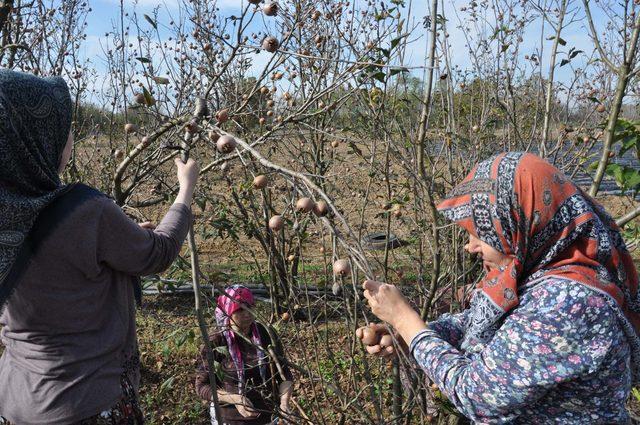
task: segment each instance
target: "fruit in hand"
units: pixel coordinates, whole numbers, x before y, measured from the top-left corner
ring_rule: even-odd
[[[376,345],[379,343],[379,337],[375,330],[373,328],[369,327],[365,327],[363,330],[362,335],[362,342],[363,344],[371,346]]]

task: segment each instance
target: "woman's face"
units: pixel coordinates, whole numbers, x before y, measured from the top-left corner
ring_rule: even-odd
[[[58,171],[60,175],[61,174],[62,174],[67,164],[71,157],[73,145],[73,135],[71,131],[70,130],[68,137],[67,143],[63,151],[60,162]]]
[[[470,254],[478,254],[483,261],[484,270],[488,271],[491,269],[498,269],[502,267],[506,267],[513,259],[513,257],[503,254],[497,250],[473,235],[469,234],[469,241],[464,247]]]
[[[245,333],[249,330],[254,321],[254,318],[250,307],[244,306],[238,310],[231,315],[231,326],[234,331],[239,331]]]

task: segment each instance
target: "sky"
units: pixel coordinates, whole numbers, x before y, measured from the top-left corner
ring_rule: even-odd
[[[83,54],[92,59],[95,64],[99,63],[97,56],[101,55],[100,43],[106,32],[111,30],[114,22],[118,19],[120,0],[91,0],[92,11],[88,18],[88,39],[84,47]],[[453,63],[463,69],[470,68],[471,63],[463,31],[458,28],[460,9],[468,6],[469,1],[451,0],[446,2],[444,13],[448,21],[449,42],[451,46],[451,58]],[[424,55],[427,45],[427,30],[423,28],[420,21],[428,12],[428,0],[415,0],[411,2],[406,0],[404,11],[410,6],[414,17],[414,25],[419,25],[410,37],[415,40],[409,47],[404,65],[413,66],[424,66]],[[140,16],[145,13],[150,15],[156,6],[160,6],[159,22],[169,23],[170,15],[176,16],[180,14],[179,0],[125,0],[125,9],[130,12],[135,10]],[[571,24],[563,33],[562,38],[568,43],[562,47],[559,61],[570,48],[585,50],[585,54],[590,54],[593,45],[583,21]],[[520,56],[531,55],[540,41],[540,24],[536,23],[527,26],[521,47]],[[227,15],[239,12],[241,6],[244,2],[240,0],[218,0],[217,4],[221,9],[222,14]],[[557,68],[557,80],[566,82],[572,73],[571,65]],[[253,71],[257,73],[270,56],[266,52],[255,56]],[[548,55],[551,49],[552,40],[545,40],[545,55],[543,55],[543,65],[548,63]],[[581,65],[587,60],[587,56],[580,54],[571,62],[573,66]],[[606,19],[599,10],[593,10],[595,20],[602,23]],[[413,70],[413,74],[421,78],[424,70]],[[582,2],[573,0],[574,4],[581,9]],[[549,68],[545,65],[543,74],[547,73]]]

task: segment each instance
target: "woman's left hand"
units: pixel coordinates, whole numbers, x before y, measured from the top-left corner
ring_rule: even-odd
[[[152,222],[148,222],[139,223],[139,226],[144,229],[153,230],[157,227]]]
[[[396,328],[396,322],[402,318],[405,312],[409,311],[413,311],[407,300],[396,286],[380,282],[370,280],[366,280],[363,284],[364,294],[373,313],[380,319],[387,322]]]

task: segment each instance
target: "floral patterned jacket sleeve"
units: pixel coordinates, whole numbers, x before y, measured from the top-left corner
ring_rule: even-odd
[[[460,348],[460,344],[464,335],[464,324],[469,311],[468,309],[462,312],[455,314],[443,314],[435,321],[428,323],[428,328],[436,333],[443,340],[447,342],[451,345],[459,349]]]
[[[450,317],[431,325],[430,329],[420,332],[412,341],[410,347],[417,362],[462,414],[478,423],[499,423],[510,422],[529,411],[544,397],[554,394],[555,388],[586,377],[600,369],[617,345],[624,346],[615,313],[602,295],[581,285],[564,281],[553,281],[536,287],[521,297],[521,303],[504,321],[491,341],[477,354],[465,354],[454,346],[458,338],[443,338],[457,333],[458,327],[451,324],[456,322]],[[609,376],[625,375],[617,371]],[[612,390],[608,398],[614,398]]]

